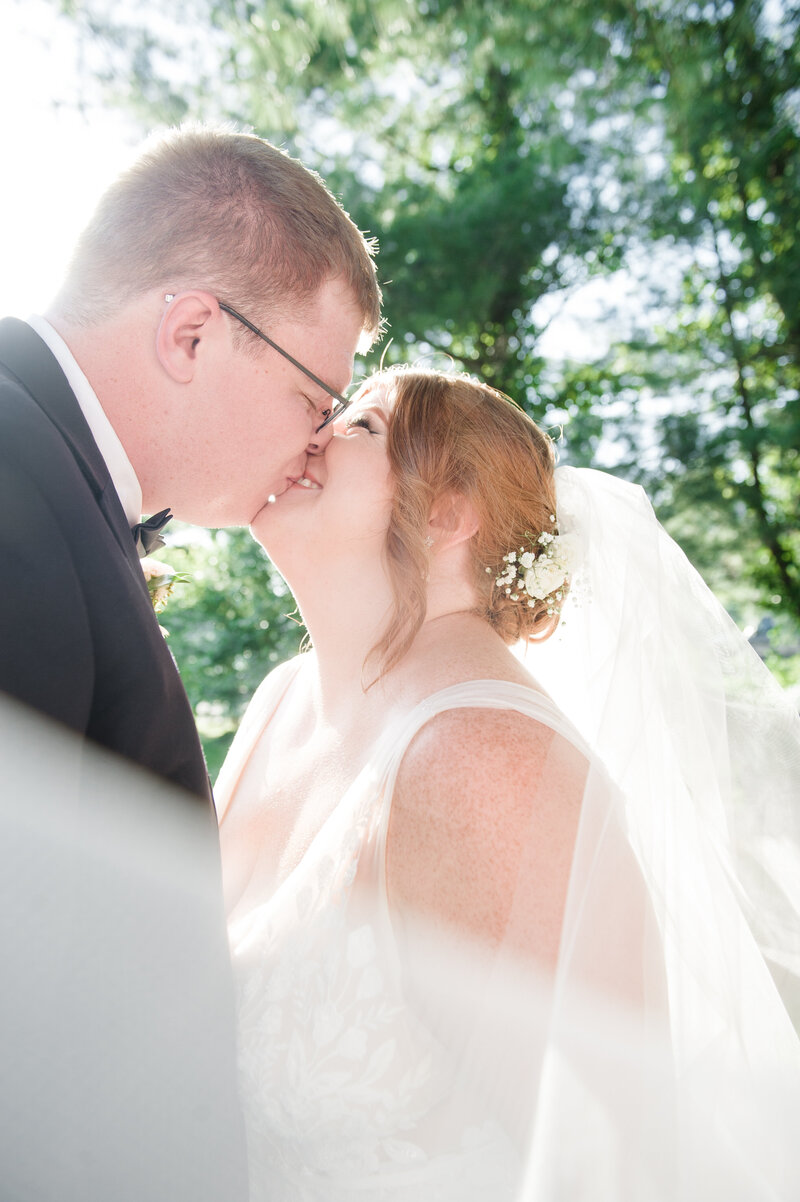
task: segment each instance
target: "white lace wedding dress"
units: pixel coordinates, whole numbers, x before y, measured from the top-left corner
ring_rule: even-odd
[[[544,694],[505,682],[479,681],[445,689],[423,702],[385,734],[372,760],[346,792],[300,862],[272,897],[232,918],[229,931],[238,994],[241,1080],[248,1133],[252,1198],[273,1202],[349,1202],[357,1198],[398,1202],[497,1202],[514,1197],[521,1169],[520,1153],[497,1111],[465,1070],[464,1012],[443,1013],[435,996],[442,982],[433,983],[426,998],[415,985],[426,970],[408,962],[416,944],[396,934],[389,911],[384,870],[385,844],[394,783],[401,759],[415,732],[438,712],[461,706],[517,709],[571,739],[578,738]],[[222,828],[239,791],[259,790],[259,738],[303,660],[299,658],[270,676],[254,699],[216,788]],[[452,1030],[458,1018],[461,1038]]]

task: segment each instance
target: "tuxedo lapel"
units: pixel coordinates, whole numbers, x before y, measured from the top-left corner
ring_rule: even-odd
[[[26,323],[14,318],[0,320],[0,362],[20,383],[58,429],[69,448],[99,507],[125,554],[132,562],[138,559],[128,523],[106,465],[73,392],[58,362],[42,339]]]

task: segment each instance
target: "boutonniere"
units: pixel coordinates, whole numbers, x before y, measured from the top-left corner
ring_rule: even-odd
[[[139,560],[146,581],[154,611],[158,614],[164,610],[173,592],[175,585],[189,582],[190,578],[187,574],[178,573],[169,565],[153,558],[144,557]]]

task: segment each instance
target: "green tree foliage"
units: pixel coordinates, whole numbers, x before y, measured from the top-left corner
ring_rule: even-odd
[[[391,344],[378,350],[390,360],[445,357],[503,387],[548,427],[563,427],[562,454],[574,463],[600,462],[647,484],[665,521],[741,622],[772,613],[795,629],[800,621],[800,247],[800,63],[800,6],[787,0],[576,0],[566,7],[530,0],[194,0],[175,23],[148,0],[125,16],[112,0],[63,0],[96,56],[95,71],[132,99],[147,122],[230,116],[289,148],[324,175],[362,228],[378,236]],[[547,361],[540,346],[557,301],[597,276],[622,272],[634,290],[621,336],[599,361],[576,349],[565,361]],[[209,653],[205,698],[219,698]],[[250,565],[241,561],[239,583],[248,589]],[[227,693],[223,704],[234,714],[239,702]]]
[[[167,607],[159,616],[198,720],[211,775],[213,780],[248,701],[269,670],[297,653],[305,632],[295,613],[295,604],[287,586],[246,530],[200,531],[176,522],[169,526],[168,545],[156,556],[190,579],[175,586]]]
[[[692,406],[664,421],[661,438],[663,477],[670,484],[667,514],[694,516],[696,557],[708,567],[720,533],[712,529],[703,547],[697,517],[715,514],[738,549],[738,570],[768,601],[800,619],[800,357],[800,242],[800,51],[798,6],[726,1],[699,5],[685,2],[668,5],[646,4],[623,11],[631,56],[663,86],[667,189],[675,210],[650,233],[678,238],[692,251],[683,293],[655,343],[658,353],[672,356],[674,380]],[[694,454],[686,443],[689,430],[695,432]],[[682,444],[683,459],[674,455],[676,435]]]

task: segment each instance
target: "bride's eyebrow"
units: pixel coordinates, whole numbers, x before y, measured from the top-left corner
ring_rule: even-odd
[[[381,406],[376,404],[374,405],[368,405],[351,408],[348,412],[346,420],[351,420],[370,415],[377,417],[385,423],[383,424],[388,424],[388,416]]]

